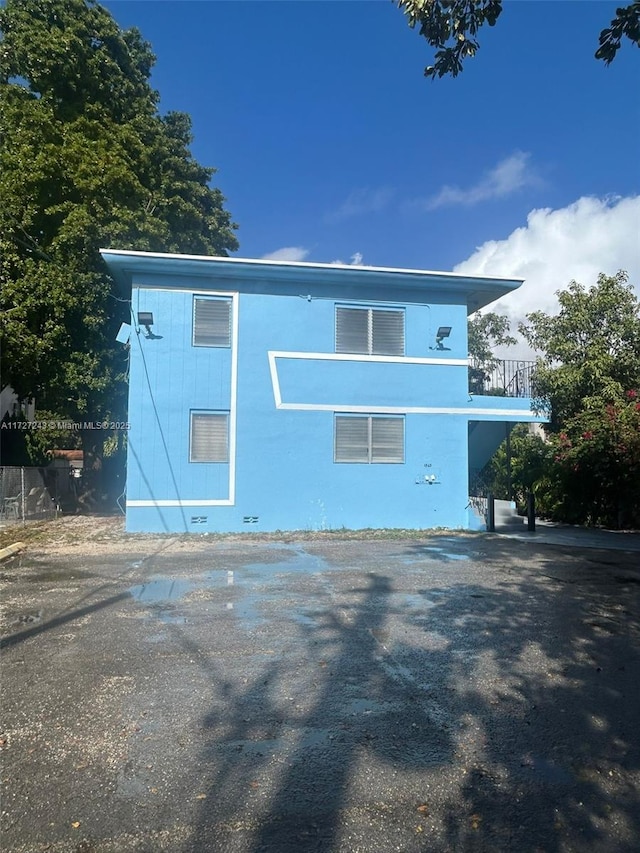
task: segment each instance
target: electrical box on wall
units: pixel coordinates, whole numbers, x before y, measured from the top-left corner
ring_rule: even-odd
[[[425,463],[424,466],[426,473],[418,475],[415,480],[415,483],[419,485],[437,485],[441,483],[440,472],[433,469],[432,463]]]

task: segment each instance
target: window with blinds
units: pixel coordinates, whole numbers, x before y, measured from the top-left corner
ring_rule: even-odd
[[[225,463],[229,461],[229,413],[191,412],[190,435],[190,462],[210,462]]]
[[[203,298],[195,297],[193,312],[193,346],[220,347],[231,347],[231,299]]]
[[[336,352],[358,354],[403,356],[405,351],[405,318],[403,310],[393,309],[351,308],[336,306]]]
[[[404,463],[404,417],[335,415],[334,461],[338,463]]]

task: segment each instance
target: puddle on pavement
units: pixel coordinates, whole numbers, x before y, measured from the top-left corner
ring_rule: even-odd
[[[466,561],[470,559],[469,555],[457,553],[438,546],[429,546],[423,549],[423,553],[428,556],[432,555],[438,558],[455,561]]]
[[[444,548],[435,547],[428,549],[441,556],[449,560],[460,561],[465,561],[469,560],[469,555],[465,554],[458,554],[453,552],[447,551]]]
[[[243,624],[245,628],[252,629],[257,627],[266,622],[266,618],[259,613],[257,605],[262,596],[249,594],[245,594],[240,598],[231,602],[226,602],[226,611],[232,611],[235,615]]]
[[[220,597],[213,601],[216,612],[231,613],[246,629],[253,629],[266,622],[267,618],[260,611],[260,605],[269,595],[262,589],[268,581],[284,573],[318,573],[325,570],[326,564],[323,559],[306,553],[292,550],[292,559],[282,562],[249,564],[235,570],[217,570],[192,578],[179,578],[167,576],[155,576],[143,583],[130,587],[127,592],[139,603],[146,606],[149,610],[148,617],[166,623],[181,624],[187,621],[186,617],[176,612],[176,605],[189,594],[199,589],[219,589]],[[292,609],[287,615],[298,624],[306,626],[317,626],[317,617],[312,611]],[[254,589],[260,585],[260,592]]]
[[[166,624],[185,624],[189,621],[185,615],[178,612],[176,605],[190,592],[203,585],[203,578],[188,579],[156,576],[141,584],[135,585],[128,589],[128,593],[139,603],[146,606],[148,610],[146,618]],[[210,586],[214,584],[205,581],[204,586]]]
[[[296,573],[305,573],[316,574],[326,571],[329,567],[324,558],[295,549],[291,549],[291,558],[286,561],[248,564],[242,567],[242,573],[254,577],[272,577],[279,574]]]
[[[470,555],[455,549],[463,547],[466,545],[455,537],[439,537],[439,538],[431,540],[433,544],[429,544],[419,548],[414,556],[406,557],[403,562],[406,564],[412,564],[423,560],[428,557],[449,561],[466,561],[470,559]]]
[[[421,549],[418,556],[404,557],[402,561],[405,565],[413,565],[422,563],[427,559],[433,559],[445,561],[467,561],[471,558],[469,555],[452,552],[436,546],[430,546]]]
[[[157,577],[142,584],[130,587],[128,591],[131,596],[142,603],[151,604],[160,604],[167,603],[181,599],[185,594],[193,589],[198,585],[196,581],[165,577]]]

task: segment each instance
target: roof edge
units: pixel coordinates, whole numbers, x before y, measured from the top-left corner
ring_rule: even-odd
[[[104,259],[129,258],[169,259],[174,260],[197,261],[205,263],[228,263],[242,265],[252,265],[308,269],[331,270],[348,270],[352,272],[370,272],[422,276],[432,276],[480,282],[510,283],[519,286],[523,283],[525,279],[499,276],[482,276],[446,271],[428,270],[408,268],[345,264],[248,258],[140,251],[134,250],[123,250],[108,248],[100,248],[100,253]]]

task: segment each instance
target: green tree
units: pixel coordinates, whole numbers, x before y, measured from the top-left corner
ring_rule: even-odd
[[[510,324],[508,318],[492,312],[483,313],[477,312],[468,319],[468,353],[471,360],[469,370],[469,390],[473,393],[484,393],[485,385],[491,374],[500,361],[495,354],[495,347],[500,346],[510,346],[516,344],[516,339],[510,335]]]
[[[185,113],[158,114],[158,95],[148,83],[155,56],[136,29],[122,31],[106,9],[91,0],[8,0],[0,12],[0,284],[2,288],[2,377],[22,399],[35,398],[38,406],[74,421],[124,420],[127,352],[113,341],[120,323],[131,316],[126,294],[118,292],[99,255],[99,247],[224,255],[238,246],[221,191],[208,186],[215,170],[199,165],[190,154],[191,121]],[[85,467],[99,467],[103,436],[97,430],[82,432]]]
[[[527,494],[532,491],[537,492],[540,484],[546,477],[553,449],[539,432],[532,432],[528,424],[516,424],[511,430],[509,438],[509,451],[505,440],[500,446],[481,474],[481,479],[486,483],[489,490],[497,499],[508,500],[514,499],[523,512],[526,506]]]
[[[407,17],[411,28],[419,27],[419,32],[436,51],[434,64],[424,69],[425,76],[433,78],[448,75],[455,77],[462,71],[464,60],[475,55],[480,46],[477,37],[478,31],[486,24],[494,27],[503,9],[503,0],[394,0]],[[640,47],[640,1],[636,1],[626,6],[616,9],[616,14],[608,26],[601,31],[595,57],[604,61],[607,65],[612,62],[621,46],[623,38],[627,38]]]
[[[528,315],[528,323],[520,325],[520,330],[532,347],[542,353],[534,374],[536,406],[550,412],[549,433],[553,456],[546,473],[545,499],[547,508],[554,517],[565,521],[616,526],[640,523],[640,304],[622,271],[613,276],[600,275],[596,285],[587,289],[574,281],[558,295],[560,310],[554,317],[538,311]]]
[[[536,365],[535,378],[537,406],[550,409],[552,433],[566,428],[566,423],[593,404],[619,402],[625,398],[626,392],[640,387],[640,306],[633,290],[627,283],[628,276],[622,270],[612,277],[600,273],[596,285],[588,289],[573,280],[565,291],[558,291],[559,314],[551,316],[539,311],[527,314],[527,323],[520,324],[519,329],[532,348],[542,354]]]
[[[553,437],[555,480],[556,487],[547,494],[553,499],[552,514],[573,523],[602,524],[613,527],[640,526],[640,396],[638,390],[630,389],[623,398],[612,402],[594,399],[589,400],[584,409],[566,422],[565,429]]]

